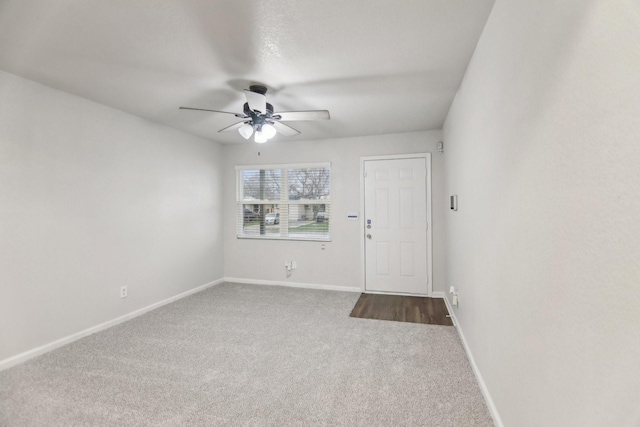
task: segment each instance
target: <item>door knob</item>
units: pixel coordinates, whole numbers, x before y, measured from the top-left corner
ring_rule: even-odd
[[[372,238],[371,234],[368,234],[366,235],[367,239],[371,239]]]

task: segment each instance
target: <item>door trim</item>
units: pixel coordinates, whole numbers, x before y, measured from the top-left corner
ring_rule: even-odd
[[[380,156],[368,156],[360,158],[360,231],[360,253],[361,275],[361,282],[360,287],[363,293],[366,292],[365,237],[366,233],[365,222],[365,201],[364,197],[365,191],[365,182],[364,178],[365,166],[365,161],[380,160],[390,160],[420,158],[425,159],[425,164],[427,169],[426,176],[426,204],[427,226],[426,234],[427,244],[427,282],[427,294],[423,296],[433,296],[433,281],[432,228],[432,202],[431,198],[432,190],[432,182],[431,172],[432,168],[431,161],[431,153],[416,153],[414,154],[386,155]]]

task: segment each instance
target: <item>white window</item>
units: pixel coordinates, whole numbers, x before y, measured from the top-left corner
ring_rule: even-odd
[[[263,166],[236,166],[237,236],[241,238],[254,238],[329,241],[330,237],[331,214],[330,209],[330,163],[313,163],[306,164]]]

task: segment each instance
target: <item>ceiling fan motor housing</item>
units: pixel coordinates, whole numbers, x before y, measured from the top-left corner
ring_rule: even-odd
[[[266,95],[267,89],[265,86],[261,85],[250,85],[249,89],[250,91],[264,95]]]
[[[249,106],[248,103],[245,102],[243,106],[243,110],[244,114],[248,116],[252,116],[257,115]],[[266,103],[266,113],[259,114],[261,115],[259,116],[264,116],[271,117],[273,113],[273,108],[272,104],[268,103]]]
[[[243,110],[244,114],[250,117],[251,121],[246,122],[253,125],[254,129],[260,131],[262,127],[265,123],[274,123],[270,120],[273,113],[273,107],[271,103],[266,103],[266,113],[261,113],[259,114],[250,109],[248,103],[244,103]]]

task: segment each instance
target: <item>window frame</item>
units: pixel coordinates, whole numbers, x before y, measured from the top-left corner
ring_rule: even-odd
[[[236,238],[241,239],[298,241],[313,241],[330,242],[332,225],[331,200],[332,186],[330,162],[314,162],[309,163],[274,164],[264,165],[245,165],[235,166],[236,184]],[[307,199],[289,200],[288,181],[288,169],[321,169],[329,169],[329,196],[324,199]],[[289,206],[325,205],[325,210],[328,214],[326,235],[310,234],[303,234],[289,235],[288,223],[289,219]],[[282,227],[282,219],[286,216],[286,228],[284,234],[281,228],[278,235],[272,234],[249,234],[244,231],[244,205],[279,205],[280,223]],[[280,170],[281,188],[279,200],[272,200],[244,199],[244,188],[243,173],[247,170]],[[284,205],[286,215],[282,215]]]

